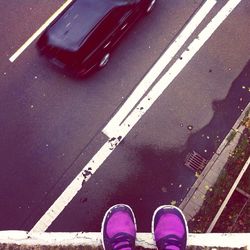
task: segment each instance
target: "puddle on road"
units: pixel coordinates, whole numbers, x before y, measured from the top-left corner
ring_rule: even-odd
[[[125,143],[124,146],[128,154],[130,155],[129,164],[136,166],[134,173],[129,175],[129,180],[120,183],[112,199],[116,204],[120,202],[131,205],[136,215],[139,231],[150,231],[151,219],[154,211],[159,205],[168,204],[179,205],[181,201],[182,197],[184,197],[193,181],[196,179],[194,173],[189,168],[185,167],[183,169],[183,161],[182,152],[175,150],[168,150],[160,148],[156,145],[141,145],[139,148]]]

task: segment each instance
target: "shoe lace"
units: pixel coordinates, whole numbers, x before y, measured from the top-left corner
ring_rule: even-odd
[[[169,235],[168,235],[162,238],[157,242],[159,247],[157,248],[166,250],[171,249],[171,245],[172,246],[178,247],[181,250],[181,249],[185,249],[185,247],[183,247],[182,240],[182,239],[177,236],[173,234]]]
[[[117,250],[125,248],[129,248],[132,249],[134,248],[134,244],[135,240],[133,236],[129,234],[125,233],[119,233],[112,237],[111,241],[112,249]]]

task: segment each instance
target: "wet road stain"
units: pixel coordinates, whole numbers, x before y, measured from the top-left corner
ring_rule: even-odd
[[[242,112],[250,101],[250,60],[241,73],[233,82],[228,94],[224,100],[214,101],[212,104],[214,115],[212,119],[209,124],[197,132],[190,135],[190,136],[186,144],[187,152],[193,150],[194,150],[204,156],[205,158],[210,159],[230,130]]]
[[[174,203],[178,205],[187,192],[190,185],[194,182],[195,178],[194,173],[188,168],[184,166],[182,151],[174,149],[171,150],[158,147],[157,145],[142,145],[139,147],[135,147],[125,142],[123,147],[130,156],[130,164],[136,166],[134,173],[129,176],[129,182],[125,181],[119,184],[112,198],[113,204],[118,203],[124,203],[130,205],[133,209],[136,215],[138,227],[138,230],[143,231],[150,231],[151,221],[152,215],[155,209],[160,205]]]

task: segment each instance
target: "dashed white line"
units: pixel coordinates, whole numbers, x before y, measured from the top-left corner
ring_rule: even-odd
[[[42,33],[55,18],[73,1],[71,0],[67,0],[52,16],[48,19],[47,20],[31,37],[14,53],[9,59],[10,62],[14,62],[23,52],[38,36]]]
[[[113,131],[113,135],[111,137],[100,149],[71,183],[58,198],[29,232],[42,232],[47,230],[47,229],[79,191],[84,183],[90,179],[90,178],[95,172],[109,156],[143,115],[169,85],[204,44],[211,36],[220,25],[241,1],[242,0],[229,0],[226,4],[203,30],[195,40],[188,47],[189,51],[185,51],[181,56],[168,71],[152,89],[147,95],[139,104],[124,122],[119,126],[117,131]]]
[[[113,117],[105,127],[102,132],[106,135],[110,137],[112,133],[121,123],[140,100],[156,79],[173,58],[190,36],[191,36],[198,26],[201,23],[217,2],[216,0],[207,0],[192,18],[190,21],[181,32],[178,36],[160,58],[153,66],[145,76],[139,84],[120,109]]]

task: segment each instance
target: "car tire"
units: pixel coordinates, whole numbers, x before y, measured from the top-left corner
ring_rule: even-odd
[[[99,68],[100,69],[101,69],[105,67],[109,61],[110,57],[110,53],[108,51],[107,54],[106,52],[100,61],[98,66]]]
[[[147,14],[151,13],[156,3],[156,0],[150,0],[150,1],[146,9],[146,14]]]

